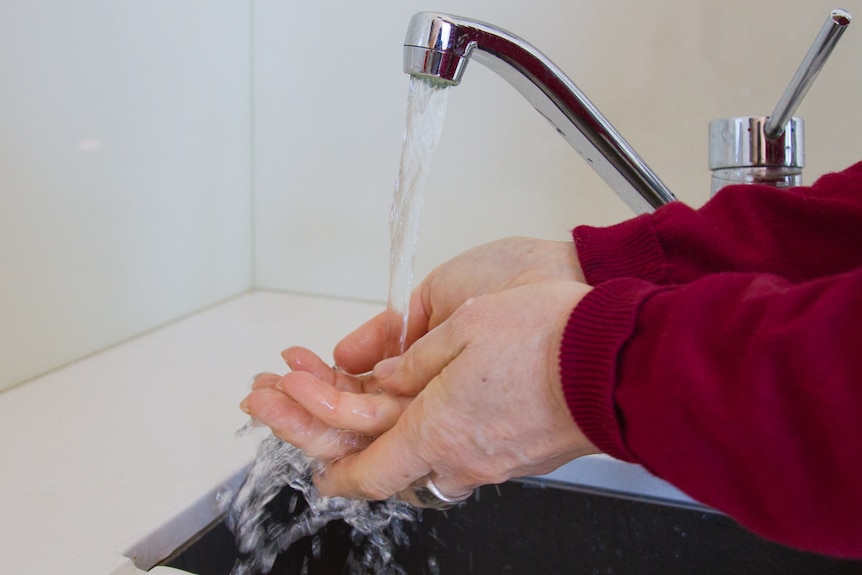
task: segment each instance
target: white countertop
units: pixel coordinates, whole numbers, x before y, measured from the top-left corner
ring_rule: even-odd
[[[287,346],[300,344],[326,355],[343,335],[381,309],[375,304],[257,291],[245,294],[0,394],[0,453],[3,457],[0,478],[0,560],[4,572],[20,575],[115,575],[140,574],[217,517],[217,495],[238,480],[253,457],[260,435],[238,439],[234,433],[247,419],[237,406],[257,372],[285,370],[278,353]],[[601,456],[579,460],[552,474],[551,478],[651,497],[687,502],[688,498],[639,468]],[[179,573],[159,567],[151,573]]]

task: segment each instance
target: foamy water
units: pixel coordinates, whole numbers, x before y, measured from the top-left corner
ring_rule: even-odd
[[[350,575],[408,575],[393,560],[395,547],[408,543],[404,525],[417,517],[417,510],[396,498],[381,502],[322,497],[312,483],[312,475],[323,468],[323,463],[309,458],[293,445],[270,436],[261,442],[257,455],[242,486],[232,498],[226,522],[237,539],[238,549],[244,555],[233,568],[231,575],[255,575],[269,572],[279,554],[304,537],[313,536],[329,522],[341,519],[353,529],[351,540],[357,545],[358,552],[352,555],[348,565]],[[418,239],[418,223],[432,154],[438,143],[446,110],[447,91],[411,76],[409,85],[406,125],[400,166],[390,216],[391,243],[387,325],[388,356],[399,355],[405,350],[410,295],[413,287],[413,268]],[[285,520],[274,514],[270,504],[286,487],[296,491],[289,505],[289,518]],[[431,572],[437,573],[433,557],[428,559]]]

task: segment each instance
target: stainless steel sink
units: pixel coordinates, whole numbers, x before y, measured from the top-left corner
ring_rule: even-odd
[[[409,575],[590,574],[767,574],[862,574],[862,561],[840,560],[797,551],[764,540],[743,529],[726,516],[694,506],[687,507],[587,490],[543,480],[517,480],[498,486],[485,486],[462,506],[445,512],[425,511],[409,529],[410,545],[399,549],[395,559]],[[354,548],[347,525],[335,522],[319,533],[316,550],[312,549],[312,538],[307,538],[280,555],[271,573],[275,575],[341,575],[349,572],[345,565]],[[220,522],[181,552],[164,563],[197,575],[228,575],[239,556],[231,532]],[[284,502],[292,494],[284,493]]]

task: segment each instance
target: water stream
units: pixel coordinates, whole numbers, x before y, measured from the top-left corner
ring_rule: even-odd
[[[407,542],[404,524],[417,518],[417,510],[395,498],[380,502],[321,497],[310,478],[325,464],[307,457],[297,448],[270,435],[261,442],[257,455],[242,486],[232,498],[226,522],[236,537],[242,557],[233,568],[231,575],[256,575],[270,571],[278,555],[301,538],[313,536],[330,521],[342,520],[353,529],[351,538],[358,551],[350,556],[348,568],[351,575],[407,575],[393,560],[394,548]],[[387,356],[400,355],[406,347],[410,296],[413,280],[413,269],[418,237],[418,223],[431,156],[438,142],[445,114],[447,90],[433,86],[425,81],[411,76],[409,86],[406,125],[400,166],[390,216],[391,251],[390,256],[390,284],[387,308]],[[275,512],[271,503],[287,487],[294,489],[287,514]],[[431,572],[436,572],[434,557],[428,559]]]
[[[390,213],[390,281],[387,310],[387,357],[403,354],[406,346],[410,296],[413,286],[413,270],[418,241],[419,217],[424,200],[425,189],[433,153],[438,144],[446,111],[448,90],[416,77],[411,76],[409,85],[406,124],[400,166]]]

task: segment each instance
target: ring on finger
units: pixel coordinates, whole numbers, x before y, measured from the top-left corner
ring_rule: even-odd
[[[462,495],[455,497],[451,497],[443,494],[433,480],[430,473],[414,482],[411,486],[414,495],[422,506],[438,510],[447,510],[469,498],[472,494],[472,490]]]

